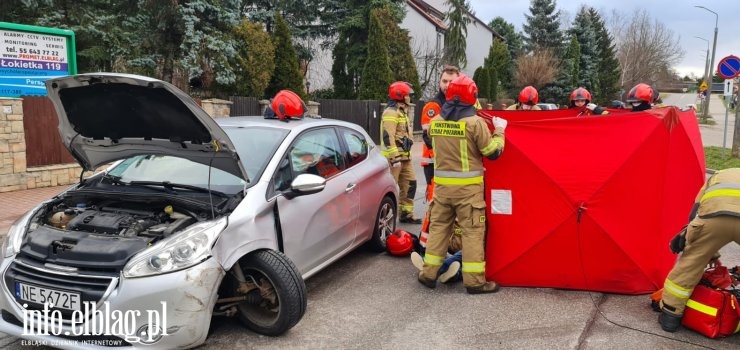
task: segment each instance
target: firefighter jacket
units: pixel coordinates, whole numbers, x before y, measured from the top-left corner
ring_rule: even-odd
[[[386,158],[391,162],[406,160],[410,160],[410,152],[412,141],[411,129],[410,121],[407,114],[392,101],[383,112],[382,116],[381,131],[381,151]]]
[[[711,176],[702,188],[695,201],[698,205],[697,215],[701,218],[709,218],[722,215],[726,215],[740,217],[740,168],[729,168],[718,172]]]
[[[432,118],[440,114],[442,105],[443,106],[446,98],[440,90],[435,97],[424,105],[421,116],[421,121],[422,135],[424,142],[422,149],[422,156],[420,160],[420,165],[425,166],[433,163],[433,157],[434,153],[431,147],[431,142],[428,133],[429,126]]]
[[[434,175],[435,191],[435,196],[439,195],[450,198],[463,198],[483,193],[483,156],[494,159],[500,154],[504,147],[504,138],[503,131],[496,130],[492,136],[487,125],[483,119],[474,114],[470,114],[470,116],[446,120],[441,115],[432,119],[429,130],[435,152],[435,171]]]
[[[512,105],[506,108],[506,110],[523,110],[520,105],[521,104],[515,103],[517,104],[512,104]],[[534,111],[538,111],[542,109],[539,106],[535,105],[529,110]]]

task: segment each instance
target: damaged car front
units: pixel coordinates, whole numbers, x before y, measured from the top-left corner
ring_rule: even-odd
[[[77,185],[28,212],[11,227],[3,244],[0,266],[0,331],[32,340],[53,341],[60,347],[83,348],[111,345],[169,349],[196,346],[205,340],[225,269],[212,254],[212,248],[229,223],[229,216],[243,199],[250,185],[247,174],[227,134],[186,95],[169,84],[145,77],[97,73],[48,80],[47,87],[60,119],[59,130],[65,145],[84,169],[89,171],[114,162],[108,169],[83,180]],[[171,175],[172,169],[177,169],[176,182]]]

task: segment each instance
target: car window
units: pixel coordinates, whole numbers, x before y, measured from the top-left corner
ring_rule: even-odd
[[[290,131],[284,129],[265,127],[228,127],[224,129],[236,148],[243,165],[252,184],[260,177],[279,146]]]
[[[124,159],[108,171],[108,175],[119,177],[121,181],[128,183],[132,181],[148,181],[161,182],[168,181],[172,183],[208,188],[210,179],[210,187],[214,190],[226,193],[237,193],[244,189],[245,181],[241,178],[216,168],[210,168],[206,165],[178,157],[162,155],[141,155]]]
[[[290,184],[295,177],[301,174],[308,173],[318,175],[328,179],[341,171],[345,168],[344,159],[342,155],[339,140],[333,128],[322,128],[312,130],[299,135],[289,149],[288,154],[285,155],[280,163],[275,175],[274,184],[275,191],[281,191],[290,187]]]
[[[354,166],[356,164],[367,158],[368,152],[368,142],[362,134],[353,130],[345,128],[340,128],[340,133],[348,148],[347,153],[348,167]]]

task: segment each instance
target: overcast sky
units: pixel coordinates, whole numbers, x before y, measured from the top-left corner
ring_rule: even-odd
[[[610,16],[614,8],[625,16],[639,8],[644,8],[654,19],[658,19],[674,32],[684,50],[684,58],[674,67],[682,76],[692,72],[697,76],[703,75],[706,58],[707,43],[694,37],[698,36],[709,40],[709,54],[711,59],[712,42],[714,33],[715,15],[703,9],[695,8],[695,4],[705,6],[719,15],[717,44],[714,69],[721,58],[731,55],[740,56],[740,0],[706,0],[702,1],[680,0],[557,0],[557,7],[572,21],[581,4],[586,4],[599,10],[605,17]],[[525,21],[525,13],[529,14],[530,0],[469,0],[477,17],[487,23],[498,15],[515,26],[518,31],[522,32],[522,25]]]

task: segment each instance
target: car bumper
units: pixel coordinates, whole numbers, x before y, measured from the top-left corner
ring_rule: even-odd
[[[104,302],[108,302],[108,311],[120,310],[126,318],[120,327],[111,326],[115,337],[105,337],[105,339],[123,339],[128,348],[165,349],[186,348],[196,346],[204,342],[208,332],[213,308],[217,299],[217,291],[225,272],[215,259],[211,257],[197,265],[181,271],[160,275],[137,278],[119,278],[116,284],[106,296],[99,302],[98,310],[104,311]],[[91,322],[95,322],[99,330],[104,323],[103,316],[106,311],[83,323],[78,323],[75,331],[68,322],[46,335],[24,335],[23,323],[25,310],[12,293],[14,286],[9,289],[5,278],[0,278],[0,308],[2,312],[0,319],[0,331],[25,339],[24,343],[52,346],[65,349],[75,349],[108,348],[104,344],[113,345],[119,341],[108,342],[99,337],[84,334],[77,337],[65,337],[64,334],[79,335],[81,327],[91,329]],[[139,328],[155,320],[157,316],[161,317],[168,333],[159,340],[151,344],[139,342],[134,335]],[[0,269],[4,277],[13,259],[4,259],[0,264]],[[125,332],[132,332],[126,337]],[[124,332],[117,332],[123,328]]]

